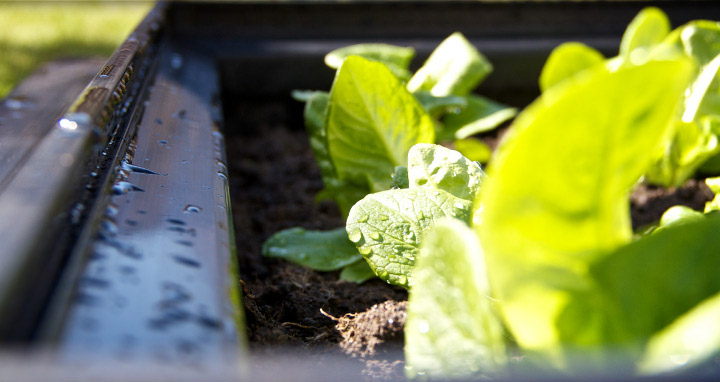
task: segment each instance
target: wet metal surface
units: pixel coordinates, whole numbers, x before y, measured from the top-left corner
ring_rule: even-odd
[[[169,46],[161,57],[160,68],[134,142],[130,146],[112,191],[113,195],[84,271],[79,280],[65,331],[60,346],[67,359],[85,367],[87,359],[119,359],[129,362],[155,362],[206,371],[225,365],[235,365],[240,340],[236,331],[237,309],[232,304],[231,294],[238,288],[232,273],[232,243],[223,137],[219,130],[219,106],[212,102],[217,98],[218,84],[215,70],[211,59],[175,51]],[[181,54],[182,64],[176,64]]]
[[[141,80],[152,58],[147,52],[159,26],[157,22],[162,16],[163,7],[158,5],[110,58],[107,63],[117,69],[114,73],[96,75],[62,116],[53,113],[40,121],[35,120],[34,116],[45,113],[40,104],[33,104],[31,99],[12,98],[4,104],[30,124],[24,145],[32,148],[15,163],[0,185],[0,288],[0,339],[24,342],[36,338],[51,295],[57,288],[58,281],[72,259],[73,247],[82,246],[82,232],[94,229],[93,215],[94,207],[103,205],[102,197],[97,201],[98,190],[111,181],[109,169],[118,161],[116,154],[126,144],[125,135],[133,131],[133,121],[142,111],[131,102],[141,94]],[[47,88],[49,101],[60,101],[62,90]],[[99,64],[96,72],[104,68]]]
[[[0,101],[0,190],[9,182],[19,166],[37,144],[52,128],[58,118],[103,65],[104,59],[90,59],[53,62],[45,65],[21,84],[6,98]]]

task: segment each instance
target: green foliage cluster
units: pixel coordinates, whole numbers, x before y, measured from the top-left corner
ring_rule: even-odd
[[[709,21],[695,21],[671,31],[667,16],[656,8],[646,8],[628,25],[617,57],[607,59],[594,49],[579,43],[561,44],[550,56],[540,78],[541,96],[516,117],[485,172],[466,155],[432,143],[434,137],[466,138],[499,113],[513,114],[505,108],[473,104],[480,98],[469,94],[468,81],[482,80],[490,66],[458,33],[446,40],[414,75],[407,73],[409,51],[379,46],[347,47],[327,60],[339,68],[331,93],[305,92],[307,125],[328,193],[348,213],[346,236],[378,277],[410,290],[405,351],[409,376],[435,378],[504,377],[522,372],[582,375],[589,373],[669,373],[708,365],[720,352],[720,281],[715,272],[720,269],[719,198],[707,204],[705,214],[677,206],[668,210],[654,228],[634,235],[630,222],[629,193],[641,179],[666,185],[677,185],[700,170],[711,171],[718,154],[716,121],[720,112],[720,25]],[[346,241],[343,247],[349,261],[360,261]],[[715,193],[720,192],[720,177],[706,180]],[[485,117],[470,117],[480,109]]]
[[[517,110],[470,93],[492,70],[491,64],[459,33],[455,33],[440,44],[416,73],[410,73],[409,66],[415,53],[414,49],[383,44],[361,44],[335,50],[326,56],[325,63],[338,71],[330,91],[294,91],[292,97],[305,102],[305,122],[311,145],[321,172],[324,189],[317,197],[333,199],[348,219],[348,237],[323,244],[341,256],[345,248],[356,246],[356,254],[367,260],[352,264],[359,270],[366,263],[364,275],[375,275],[390,282],[407,287],[412,283],[411,271],[423,232],[438,219],[445,217],[469,217],[474,191],[479,185],[480,167],[457,152],[432,145],[436,141],[450,142],[455,140],[468,156],[488,161],[490,149],[479,141],[468,141],[468,136],[495,128],[515,115]],[[317,270],[344,269],[348,264],[322,268],[314,261],[309,261],[307,246],[287,237],[296,237],[296,230],[278,232],[264,246],[263,255],[284,258]],[[468,172],[463,179],[453,179],[460,171]],[[322,233],[305,233],[307,241]],[[368,278],[353,277],[353,281],[361,282]],[[340,278],[347,279],[347,274],[343,271]]]

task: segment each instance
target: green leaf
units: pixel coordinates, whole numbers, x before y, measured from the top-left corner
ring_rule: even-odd
[[[646,172],[646,182],[661,185],[668,187],[680,186],[688,179],[693,176],[700,166],[720,151],[720,145],[717,137],[711,130],[710,125],[700,122],[692,121],[688,123],[680,120],[675,120],[675,134],[660,153],[655,161]],[[702,117],[702,121],[708,120]]]
[[[473,135],[494,129],[504,122],[513,118],[517,113],[517,109],[509,107],[480,96],[472,95],[467,97],[467,106],[458,113],[446,115],[443,120],[444,128],[438,137],[438,141],[444,140],[463,139]]]
[[[434,141],[434,125],[432,120],[422,107],[385,65],[354,56],[350,56],[344,61],[337,74],[330,95],[330,105],[327,118],[328,150],[339,179],[352,184],[367,184],[370,191],[375,192],[390,189],[391,175],[395,167],[407,165],[407,153],[412,146],[417,143]]]
[[[458,198],[473,202],[485,177],[484,173],[478,164],[466,158],[459,152],[439,145],[429,144],[417,144],[411,148],[408,157],[408,175],[410,188],[432,188],[446,191]]]
[[[640,49],[642,50],[634,54],[647,55],[654,46],[661,43],[670,32],[670,23],[666,14],[658,8],[652,7],[647,7],[640,12],[631,22],[628,26],[623,36],[620,47],[620,55],[632,58],[633,51]]]
[[[584,70],[591,68],[604,62],[604,56],[598,51],[584,44],[576,42],[568,42],[560,45],[554,49],[548,58],[542,70],[539,82],[541,91],[544,91],[557,84],[571,78],[578,73]]]
[[[712,191],[716,195],[712,201],[706,203],[704,210],[705,214],[712,211],[720,211],[720,196],[717,194],[720,194],[720,177],[716,177],[712,178],[708,178],[704,180],[706,184]]]
[[[353,244],[348,239],[344,227],[328,231],[314,231],[296,227],[277,232],[264,243],[262,249],[263,255],[267,257],[284,259],[315,270],[324,271],[337,270],[363,259]]]
[[[413,94],[427,112],[434,116],[438,117],[448,112],[458,108],[462,109],[466,107],[468,102],[466,97],[452,95],[444,96],[435,96],[426,91],[418,91]]]
[[[708,216],[707,218],[668,227],[621,248],[606,258],[601,259],[591,266],[590,271],[605,295],[618,306],[625,324],[632,335],[629,339],[644,344],[657,332],[666,328],[679,318],[693,309],[696,305],[720,292],[720,280],[717,276],[717,269],[720,269],[720,256],[717,256],[717,248],[720,248],[720,216]]]
[[[357,247],[375,273],[382,279],[392,284],[409,288],[413,283],[412,268],[419,250],[418,248],[425,231],[435,222],[443,218],[454,217],[465,221],[469,221],[471,202],[457,198],[442,190],[426,188],[417,189],[396,189],[367,195],[351,209],[346,226],[348,237]]]
[[[379,43],[366,43],[347,46],[334,50],[325,56],[325,62],[327,66],[334,69],[338,69],[346,58],[352,55],[362,57],[367,59],[385,64],[398,78],[406,80],[410,78],[411,74],[408,69],[409,65],[415,54],[414,48],[410,47],[403,47]]]
[[[703,213],[696,211],[689,207],[680,205],[677,205],[670,208],[664,212],[660,219],[658,229],[683,224],[704,220],[705,216]]]
[[[454,146],[457,151],[470,160],[480,163],[487,163],[491,159],[492,151],[489,146],[480,140],[473,138],[467,138],[465,139],[459,139],[454,141]]]
[[[350,182],[339,179],[336,169],[330,157],[325,123],[329,100],[329,93],[320,91],[294,91],[293,96],[299,99],[305,99],[304,120],[309,139],[310,145],[321,173],[322,178],[325,189],[320,196],[324,198],[333,198],[344,216],[347,216],[350,209],[354,204],[369,192],[369,188],[365,185]]]
[[[444,96],[455,95],[464,96],[470,93],[492,70],[492,66],[488,60],[478,52],[476,48],[459,32],[455,32],[441,43],[432,53],[425,63],[413,76],[407,84],[407,89],[414,93],[421,90],[430,92],[433,96]]]
[[[586,350],[608,343],[622,343],[624,333],[622,324],[613,313],[607,311],[605,299],[594,288],[586,273],[588,264],[604,254],[630,242],[632,238],[628,201],[629,190],[637,182],[665,137],[692,71],[692,65],[684,59],[663,61],[651,61],[641,66],[627,65],[614,70],[599,66],[585,72],[569,86],[552,87],[517,117],[490,165],[488,177],[483,186],[480,206],[484,207],[483,221],[479,228],[494,292],[500,301],[505,321],[522,348],[530,354],[542,354],[546,362],[557,367],[574,363],[573,352],[584,358]],[[600,359],[593,365],[603,365],[606,360]]]
[[[409,188],[409,184],[408,171],[407,167],[403,166],[396,166],[392,175],[392,181],[391,188],[395,189],[396,188]]]
[[[360,284],[376,276],[368,264],[363,258],[343,268],[339,276],[339,279]]]
[[[328,92],[315,91],[311,92],[293,93],[294,95],[306,100],[304,112],[304,119],[307,133],[308,133],[310,144],[319,167],[322,177],[325,180],[337,177],[334,166],[329,157],[327,142],[327,136],[325,126],[325,119],[329,100],[329,96]]]
[[[661,331],[653,335],[646,348],[644,357],[639,363],[639,372],[646,374],[654,374],[687,369],[709,361],[720,352],[720,327],[717,323],[720,316],[720,294],[716,294],[702,302]]]
[[[501,321],[495,311],[495,304],[488,283],[482,248],[474,232],[462,222],[449,220],[438,223],[430,229],[423,240],[414,272],[415,284],[410,291],[407,319],[405,329],[405,353],[409,377],[414,377],[421,373],[427,377],[441,379],[496,375],[503,370],[508,358],[506,353],[504,331]]]

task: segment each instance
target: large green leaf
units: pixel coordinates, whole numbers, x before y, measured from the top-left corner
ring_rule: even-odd
[[[653,47],[663,41],[670,32],[670,23],[666,14],[658,8],[652,7],[647,7],[640,12],[631,22],[628,26],[622,38],[620,49],[620,55],[632,59],[633,50],[641,49],[639,56],[646,56]]]
[[[438,141],[458,139],[463,139],[473,135],[494,129],[504,122],[508,121],[517,114],[517,109],[501,104],[481,96],[471,95],[467,97],[467,104],[458,114],[447,114],[443,120],[443,128],[438,136]]]
[[[383,63],[399,78],[406,80],[410,78],[411,74],[408,69],[410,63],[415,54],[414,48],[397,46],[379,43],[365,43],[347,46],[334,50],[325,56],[325,63],[331,68],[338,69],[346,58],[352,55]]]
[[[665,137],[692,71],[692,64],[682,59],[663,61],[651,61],[641,66],[625,65],[613,71],[603,66],[579,73],[570,86],[552,87],[518,117],[491,164],[481,195],[481,204],[485,209],[479,230],[487,258],[493,291],[500,300],[506,322],[520,345],[530,354],[542,353],[550,365],[561,366],[571,362],[570,352],[624,341],[623,327],[613,312],[606,309],[606,302],[587,275],[588,264],[604,254],[630,242],[632,235],[628,204],[628,191],[637,182]]]
[[[408,155],[408,176],[410,188],[419,188],[426,187],[444,190],[459,198],[473,202],[485,177],[484,173],[478,164],[466,158],[459,152],[439,145],[429,144],[418,144],[412,147]]]
[[[421,90],[430,92],[433,96],[468,95],[492,70],[492,66],[488,60],[478,52],[476,48],[460,33],[456,32],[443,41],[432,53],[425,63],[413,76],[407,84],[407,89],[414,93]]]
[[[639,363],[638,369],[642,373],[652,374],[690,368],[710,361],[720,353],[720,325],[718,325],[718,317],[720,317],[720,294],[716,294],[701,303],[679,318],[669,326],[653,336],[647,345],[644,357]]]
[[[328,231],[315,231],[297,227],[277,232],[264,243],[262,250],[264,256],[268,257],[284,259],[309,268],[322,271],[337,270],[363,259],[352,242],[348,240],[344,227]]]
[[[471,203],[442,190],[431,188],[418,188],[416,189],[396,189],[370,194],[361,200],[351,209],[346,226],[348,237],[356,246],[378,276],[389,283],[409,288],[413,283],[412,268],[418,253],[420,243],[425,232],[432,224],[441,219],[452,217],[468,222]]]
[[[560,45],[553,50],[547,60],[541,72],[539,83],[541,91],[545,91],[558,83],[571,78],[578,73],[604,62],[604,56],[598,51],[584,44],[576,42],[568,42]]]
[[[502,371],[508,359],[505,348],[504,329],[495,309],[496,302],[492,299],[487,277],[482,248],[474,232],[462,222],[450,220],[438,223],[430,229],[423,240],[415,270],[415,284],[409,295],[408,315],[405,328],[405,351],[409,377],[421,374],[431,378],[459,378],[482,375],[490,376]]]
[[[343,63],[337,73],[330,95],[330,104],[327,120],[327,134],[329,153],[339,178],[344,181],[354,184],[367,184],[372,193],[390,188],[391,176],[395,167],[406,165],[408,151],[416,143],[429,143],[434,141],[434,126],[432,120],[422,107],[385,65],[355,56],[349,56]]]
[[[717,295],[720,290],[720,280],[717,276],[717,271],[720,267],[720,257],[717,252],[720,247],[720,215],[669,226],[620,249],[606,258],[600,260],[591,266],[591,272],[604,294],[618,306],[623,321],[632,335],[631,339],[643,346],[649,339],[647,367],[657,370],[677,367],[668,356],[663,359],[662,355],[691,355],[696,356],[720,349],[720,343],[716,340],[706,343],[709,338],[687,338],[688,342],[678,341],[680,333],[694,331],[689,326],[690,322],[701,324],[708,329],[706,335],[718,338],[717,316],[713,317],[712,325],[708,326],[706,311],[708,306],[695,307],[707,299]],[[709,308],[717,313],[718,306],[716,301]]]

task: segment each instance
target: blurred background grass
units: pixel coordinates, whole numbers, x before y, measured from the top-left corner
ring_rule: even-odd
[[[98,56],[107,58],[114,51],[154,5],[151,1],[96,1],[85,1],[0,2],[0,98],[4,97],[16,84],[44,62],[56,59]]]

